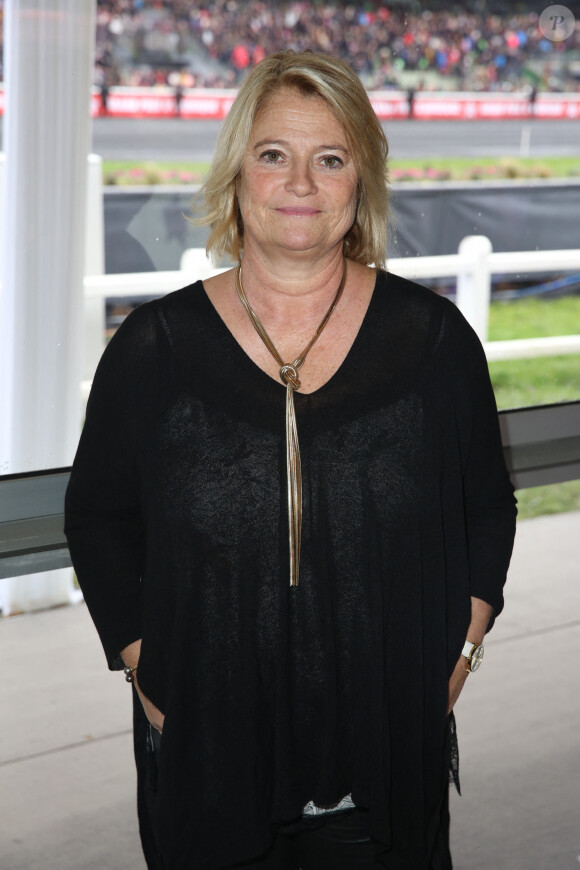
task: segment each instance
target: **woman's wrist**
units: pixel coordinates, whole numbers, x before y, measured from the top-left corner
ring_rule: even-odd
[[[125,679],[127,683],[131,683],[135,682],[136,678],[137,666],[128,666],[124,668]]]
[[[489,624],[493,614],[493,607],[488,603],[476,597],[471,597],[471,621],[467,633],[466,640],[479,646],[483,641]]]
[[[136,669],[139,661],[142,641],[139,639],[126,647],[121,651],[120,655],[126,668]]]

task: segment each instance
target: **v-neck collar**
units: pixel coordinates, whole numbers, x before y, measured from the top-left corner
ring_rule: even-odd
[[[333,385],[335,381],[340,379],[349,367],[352,359],[356,354],[359,344],[364,340],[364,336],[376,306],[378,293],[377,288],[380,273],[377,269],[373,290],[366,310],[358,330],[347,352],[338,366],[326,381],[314,391],[306,392],[301,390],[295,391],[295,398],[298,403],[302,399],[308,399],[320,395]],[[226,324],[206,292],[203,281],[199,281],[203,294],[203,301],[206,305],[215,324],[220,327],[220,332],[225,343],[229,345],[231,353],[238,357],[240,362],[248,372],[253,371],[256,376],[262,378],[267,383],[285,391],[286,387],[280,379],[273,377],[257,364],[241,345]]]

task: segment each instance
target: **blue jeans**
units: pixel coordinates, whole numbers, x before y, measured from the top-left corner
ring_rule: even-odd
[[[223,870],[288,870],[368,870],[385,866],[381,860],[375,857],[374,843],[368,832],[368,813],[357,808],[328,816],[320,825],[291,833],[278,832],[268,852],[253,860],[229,866]],[[447,831],[442,829],[429,870],[453,870],[449,851]],[[445,805],[443,815],[448,810]]]

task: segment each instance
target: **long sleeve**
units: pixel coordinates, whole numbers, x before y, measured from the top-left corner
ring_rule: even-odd
[[[457,311],[452,319],[455,320],[449,339],[453,345],[455,394],[462,450],[464,507],[467,529],[471,594],[491,604],[497,617],[503,607],[503,589],[512,551],[515,532],[516,502],[504,459],[496,405],[484,351],[476,334]]]
[[[65,499],[65,531],[78,580],[99,634],[111,669],[121,669],[120,650],[141,637],[141,574],[144,552],[144,526],[141,512],[138,455],[133,434],[138,424],[135,416],[136,396],[143,381],[147,355],[152,345],[151,317],[144,306],[128,318],[106,348],[96,372],[87,408],[87,414]]]

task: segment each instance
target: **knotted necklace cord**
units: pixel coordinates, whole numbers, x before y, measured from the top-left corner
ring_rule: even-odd
[[[300,388],[301,384],[298,374],[306,359],[307,355],[314,345],[328,322],[339,301],[343,291],[346,277],[346,263],[344,267],[340,283],[331,305],[312,338],[293,363],[284,363],[276,348],[249,302],[244,291],[241,278],[241,262],[235,271],[235,282],[238,296],[258,334],[280,367],[280,378],[286,386],[286,437],[287,483],[290,570],[290,586],[299,586],[299,568],[301,541],[302,511],[302,487],[301,464],[294,401],[294,390]]]

